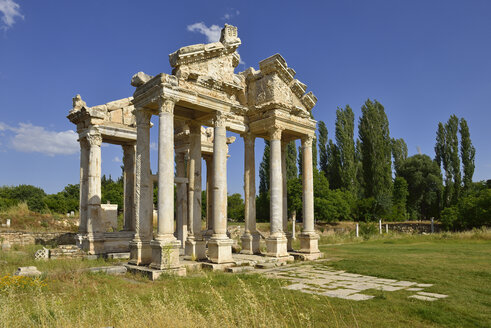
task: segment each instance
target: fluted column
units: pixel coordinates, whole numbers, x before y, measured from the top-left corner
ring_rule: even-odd
[[[206,156],[204,158],[206,162],[206,168],[207,172],[206,177],[206,214],[207,212],[206,219],[206,231],[204,235],[205,239],[209,239],[213,233],[213,188],[212,190],[213,182],[213,156]]]
[[[225,263],[233,261],[231,251],[232,242],[227,236],[227,197],[226,193],[227,187],[227,162],[226,118],[221,112],[217,112],[214,121],[213,167],[213,234],[208,243],[208,254],[211,261],[215,263]]]
[[[122,145],[123,151],[123,165],[124,173],[123,171],[124,191],[124,231],[135,231],[135,215],[134,211],[135,181],[135,156],[136,148],[134,144]]]
[[[141,265],[150,264],[152,255],[150,245],[153,233],[153,181],[151,176],[150,163],[150,125],[151,113],[144,109],[138,107],[135,111],[137,130],[136,157],[135,182],[135,236],[132,242],[130,242],[130,264]]]
[[[288,211],[287,188],[287,169],[286,160],[287,154],[288,142],[282,142],[281,147],[282,174],[282,176],[283,208],[282,214],[283,218],[282,222],[283,226],[283,230],[287,239],[287,250],[289,251],[293,250],[292,247],[292,233],[288,231]]]
[[[283,228],[283,178],[282,171],[281,148],[281,141],[282,127],[274,126],[271,130],[269,135],[270,143],[270,227],[270,236],[266,239],[267,253],[268,256],[280,257],[287,256],[287,240]]]
[[[241,253],[248,254],[255,254],[260,253],[259,245],[260,237],[256,229],[256,217],[255,194],[255,136],[250,133],[243,134],[244,142],[244,182],[245,216],[245,231],[242,237],[241,235],[242,248]]]
[[[88,174],[89,158],[89,154],[90,144],[86,138],[80,138],[80,151],[81,149],[80,158],[80,190],[79,213],[79,233],[83,234],[87,232],[87,216],[88,194]]]
[[[161,270],[166,269],[171,269],[179,267],[179,252],[180,242],[174,237],[174,117],[173,113],[176,100],[162,96],[159,99],[159,129],[158,152],[158,226],[156,239],[151,242],[152,254],[152,262],[149,267]]]
[[[201,123],[194,121],[189,122],[190,134],[189,133],[190,146],[189,150],[188,177],[189,181],[188,186],[188,198],[189,202],[188,211],[188,215],[189,231],[185,247],[185,254],[194,259],[202,259],[206,258],[205,250],[205,244],[203,241],[201,231]]]
[[[177,208],[176,210],[177,222],[177,238],[181,243],[181,247],[184,247],[187,236],[187,202],[188,204],[187,195],[187,183],[178,183],[177,186],[176,204]],[[186,171],[185,154],[182,152],[176,154],[176,173],[178,177],[182,178],[186,178]]]
[[[300,252],[309,253],[319,253],[318,244],[319,236],[315,233],[314,224],[314,203],[313,180],[312,144],[313,140],[313,135],[309,135],[302,138],[302,151],[303,159],[302,163],[303,201],[303,230],[299,237],[301,249]]]

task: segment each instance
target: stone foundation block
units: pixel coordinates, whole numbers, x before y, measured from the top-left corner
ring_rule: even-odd
[[[150,265],[151,268],[159,270],[171,269],[180,267],[179,260],[179,255],[180,241],[173,239],[175,240],[151,240],[150,244],[152,252],[152,262]]]
[[[152,249],[150,245],[150,241],[130,241],[130,257],[129,264],[136,265],[149,265],[152,261]]]
[[[320,253],[318,246],[319,235],[312,233],[310,234],[300,234],[298,238],[299,238],[300,242],[300,253],[306,253],[311,254],[316,253]]]
[[[200,240],[188,239],[185,243],[185,256],[189,257],[194,260],[201,260],[206,259],[206,241],[204,240]]]
[[[260,254],[260,235],[256,233],[257,234],[249,234],[241,236],[241,242],[242,248],[240,252],[240,253],[245,254]]]
[[[232,246],[233,242],[230,238],[222,239],[217,239],[211,238],[208,242],[208,254],[209,260],[213,263],[221,264],[224,263],[229,263],[233,262],[232,253]]]
[[[288,252],[287,251],[287,239],[285,236],[277,237],[271,236],[266,239],[266,256],[275,257],[284,257],[289,256]]]
[[[293,241],[293,237],[292,233],[286,233],[287,243],[287,249],[289,252],[293,251],[292,243]]]

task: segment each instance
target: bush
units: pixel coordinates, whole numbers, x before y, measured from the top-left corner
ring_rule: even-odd
[[[361,236],[365,239],[369,239],[371,235],[372,236],[375,235],[378,233],[378,229],[376,224],[372,222],[361,222],[359,225],[359,231]]]

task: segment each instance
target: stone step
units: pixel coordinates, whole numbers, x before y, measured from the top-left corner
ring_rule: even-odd
[[[130,257],[130,253],[128,252],[122,252],[118,253],[107,253],[106,256],[109,259],[129,259]]]
[[[225,269],[226,272],[237,273],[252,271],[254,270],[254,267],[250,266],[235,266],[233,267],[229,267]]]

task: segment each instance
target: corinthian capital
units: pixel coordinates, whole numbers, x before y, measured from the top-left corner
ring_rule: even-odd
[[[224,113],[217,111],[213,120],[214,126],[217,127],[225,127],[226,123],[226,116]]]
[[[271,129],[269,132],[269,139],[272,140],[281,140],[282,130],[283,132],[284,128],[280,126],[275,124]]]
[[[88,135],[87,133],[86,139],[90,146],[101,146],[102,142],[102,137],[100,133],[89,133]]]
[[[245,145],[254,145],[255,140],[255,136],[252,133],[248,132],[241,135],[243,137]]]
[[[160,96],[159,99],[159,113],[173,113],[175,105],[175,104],[177,101],[177,99],[173,97],[165,96]]]
[[[310,147],[311,149],[313,142],[314,136],[312,135],[307,135],[303,137],[302,138],[302,147],[305,148]]]

